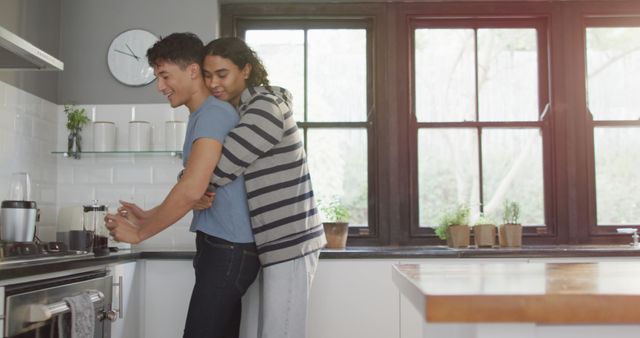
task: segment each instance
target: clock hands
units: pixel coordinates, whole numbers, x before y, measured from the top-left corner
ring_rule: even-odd
[[[140,58],[135,55],[118,49],[114,49],[114,51],[125,55],[130,56],[136,59],[136,60],[140,60],[138,59]]]
[[[139,57],[136,55],[135,54],[132,50],[128,45],[129,44],[125,44],[127,48],[136,59],[137,60],[139,60]]]
[[[114,49],[114,51],[125,55],[130,56],[134,58],[139,61],[140,59],[132,50],[128,45],[129,44],[125,44],[125,45],[129,51],[130,52],[126,52],[119,49]]]

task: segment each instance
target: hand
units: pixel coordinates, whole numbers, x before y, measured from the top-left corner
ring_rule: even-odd
[[[193,210],[202,210],[210,208],[215,198],[216,193],[207,191],[200,199],[193,208]]]
[[[119,242],[123,242],[127,243],[136,244],[140,243],[142,241],[140,237],[138,232],[140,228],[136,225],[132,223],[122,216],[115,214],[107,214],[104,219],[105,221],[105,225],[113,239]]]
[[[117,210],[118,215],[126,218],[127,220],[136,225],[150,217],[150,212],[143,209],[136,205],[136,204],[120,200],[121,206]]]

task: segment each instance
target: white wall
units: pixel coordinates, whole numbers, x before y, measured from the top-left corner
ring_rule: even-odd
[[[0,200],[8,200],[9,192],[9,184],[12,172],[26,171],[30,174],[32,189],[32,198],[41,210],[41,216],[37,234],[48,238],[55,223],[57,187],[56,188],[57,170],[55,157],[50,154],[52,144],[56,144],[58,135],[56,126],[58,117],[57,112],[58,106],[53,103],[33,95],[4,82],[0,82],[0,137]]]
[[[150,208],[160,204],[176,181],[176,176],[182,168],[182,159],[165,154],[82,154],[80,161],[57,155],[58,207],[86,204],[95,199],[100,203],[109,205],[111,211],[115,211],[119,200],[132,200],[143,208]],[[181,120],[187,122],[188,112],[184,106],[174,110],[167,104],[142,104],[140,105],[84,105],[78,106],[86,109],[87,115],[97,121],[114,121],[117,129],[117,150],[128,150],[129,122],[132,118],[132,109],[135,109],[135,119],[152,122],[153,130],[152,150],[165,150],[165,122],[169,120]],[[193,235],[187,231],[191,218],[190,213],[173,226],[139,245],[140,249],[194,249]],[[66,119],[62,106],[58,106],[58,122],[57,128],[58,140],[55,149],[59,151],[65,151],[68,132],[65,127]],[[93,126],[89,125],[82,129],[83,151],[93,151]]]

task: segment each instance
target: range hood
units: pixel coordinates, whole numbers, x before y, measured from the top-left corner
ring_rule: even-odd
[[[0,70],[45,70],[62,71],[64,67],[63,62],[48,54],[22,38],[0,26]]]

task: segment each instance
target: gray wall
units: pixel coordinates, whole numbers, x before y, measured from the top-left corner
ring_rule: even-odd
[[[60,0],[0,0],[0,25],[31,43],[37,47],[54,56],[60,58],[59,50],[60,36]],[[52,71],[26,71],[0,70],[0,81],[4,82],[52,102],[57,102],[58,92],[58,81],[60,72]],[[62,59],[67,68],[66,60]]]
[[[93,104],[128,104],[163,103],[167,100],[155,91],[155,82],[143,87],[133,88],[122,85],[110,75],[107,65],[107,48],[115,36],[126,30],[136,28],[146,29],[159,36],[165,36],[171,33],[189,31],[198,35],[205,43],[219,36],[219,9],[218,0],[189,0],[185,1],[163,0],[61,0],[60,41],[61,59],[65,64],[65,69],[60,75],[58,103]]]

